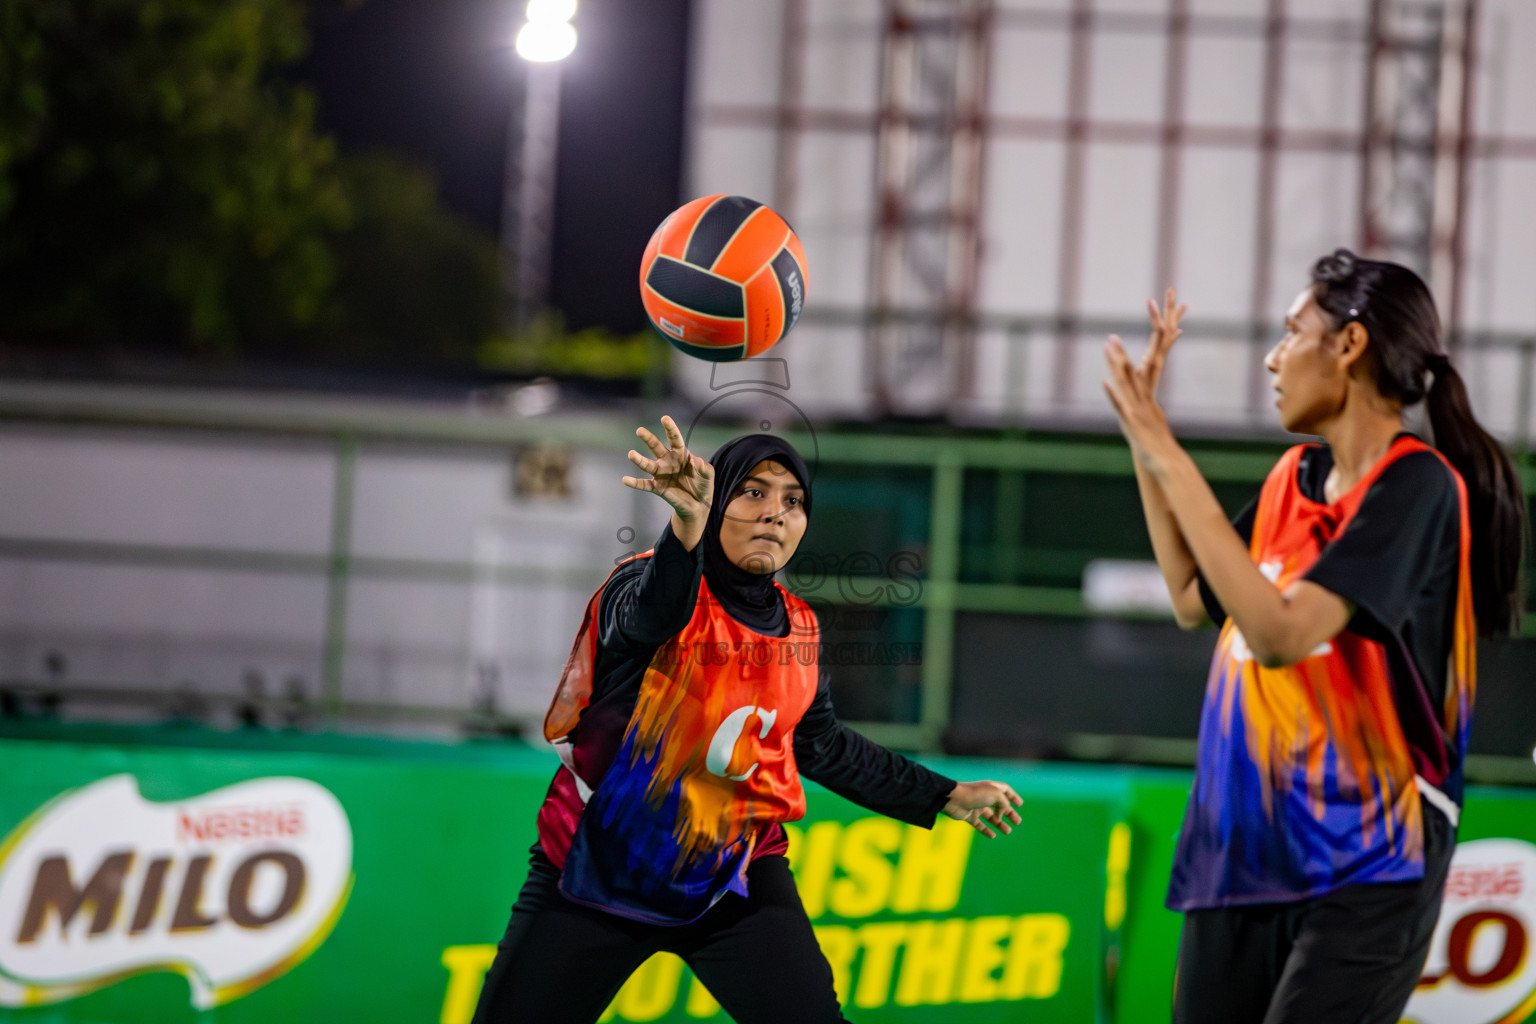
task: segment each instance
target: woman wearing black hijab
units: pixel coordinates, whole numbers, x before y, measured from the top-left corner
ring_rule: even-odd
[[[819,629],[812,610],[773,581],[804,536],[811,504],[809,473],[792,445],[766,434],[730,440],[708,462],[687,450],[675,422],[663,416],[668,443],[637,429],[653,458],[628,452],[647,477],[624,477],[625,485],[658,494],[672,506],[672,517],[652,551],[621,564],[592,599],[544,727],[563,759],[540,813],[529,873],[482,991],[474,1024],[595,1022],[631,973],[652,954],[664,950],[682,957],[737,1024],[842,1022],[830,967],[821,953],[789,869],[782,823],[804,816],[801,774],[869,809],[928,828],[939,812],[971,824],[989,838],[1019,822],[1017,793],[998,782],[955,783],[846,729],[833,712],[827,675],[818,665]]]

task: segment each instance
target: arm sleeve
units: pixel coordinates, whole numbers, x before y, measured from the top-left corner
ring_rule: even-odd
[[[831,701],[829,673],[822,667],[815,699],[795,729],[794,754],[801,774],[861,806],[910,824],[931,828],[956,782],[873,742],[845,726],[837,717]]]
[[[1200,596],[1211,621],[1219,626],[1226,621],[1227,615],[1219,600],[1207,582],[1202,572],[1197,570],[1197,579]],[[1247,546],[1251,542],[1256,516],[1258,499],[1254,498],[1231,522]]]
[[[1339,536],[1327,546],[1304,577],[1356,606],[1351,630],[1374,639],[1399,634],[1430,581],[1444,567],[1446,559],[1458,557],[1460,509],[1456,485],[1449,469],[1431,452],[1417,452],[1402,457],[1384,470],[1368,491],[1357,513]]]
[[[619,568],[605,585],[599,607],[599,643],[601,650],[612,653],[637,651],[655,648],[673,637],[686,626],[693,613],[702,573],[701,544],[687,551],[667,525],[649,557],[636,560]]]

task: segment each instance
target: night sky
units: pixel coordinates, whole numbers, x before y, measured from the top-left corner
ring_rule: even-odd
[[[638,261],[648,237],[662,218],[679,204],[689,0],[580,0],[577,16],[578,48],[564,65],[551,298],[573,330],[597,324],[622,332],[640,330],[645,323],[637,292]],[[312,52],[295,73],[318,94],[321,124],[349,151],[388,149],[434,172],[444,203],[494,235],[499,232],[508,116],[517,85],[517,58],[510,45],[523,14],[520,0],[368,0],[358,5],[339,0],[311,0]]]

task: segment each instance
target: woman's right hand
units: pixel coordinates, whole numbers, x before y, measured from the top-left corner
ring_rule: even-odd
[[[644,427],[637,428],[636,433],[656,458],[648,458],[633,450],[627,452],[629,461],[648,474],[649,478],[623,476],[623,483],[632,488],[660,495],[673,509],[672,526],[674,534],[690,551],[701,539],[713,499],[714,470],[710,463],[688,450],[680,430],[669,415],[660,418],[669,442],[665,444]]]

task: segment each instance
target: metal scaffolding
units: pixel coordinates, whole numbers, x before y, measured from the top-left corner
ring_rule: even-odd
[[[1478,0],[1456,0],[1417,4],[1388,0],[1372,0],[1369,24],[1370,61],[1366,89],[1366,121],[1361,154],[1361,244],[1366,254],[1400,262],[1420,272],[1447,299],[1446,320],[1454,338],[1459,325],[1464,273],[1464,220],[1472,137],[1471,110]]]
[[[1209,325],[1246,348],[1247,410],[1254,423],[1269,420],[1264,354],[1274,336],[1277,268],[1283,242],[1282,171],[1289,157],[1338,156],[1358,167],[1358,220],[1343,241],[1360,251],[1399,260],[1421,270],[1436,291],[1451,340],[1463,335],[1468,194],[1474,160],[1536,159],[1536,138],[1479,133],[1472,121],[1480,0],[1362,0],[1347,17],[1299,13],[1288,0],[1266,0],[1256,13],[1198,11],[1190,0],[1167,0],[1164,11],[1109,10],[1106,0],[1055,0],[1050,4],[993,0],[883,0],[878,21],[850,20],[817,0],[786,0],[780,7],[779,97],[776,103],[708,102],[700,110],[702,127],[774,131],[774,202],[791,217],[808,203],[800,167],[809,134],[865,135],[873,139],[875,196],[867,294],[860,308],[811,309],[807,317],[864,326],[865,385],[876,413],[955,417],[974,389],[980,332],[1000,315],[978,309],[978,273],[989,220],[984,206],[987,154],[994,140],[1025,140],[1060,144],[1061,178],[1055,239],[1055,307],[1028,314],[1052,318],[1048,392],[1056,409],[1072,402],[1083,339],[1100,321],[1084,308],[1084,283],[1089,261],[1090,176],[1104,144],[1144,146],[1155,152],[1155,209],[1146,278],[1151,291],[1175,282],[1191,251],[1183,238],[1189,155],[1217,151],[1253,154],[1251,250],[1232,254],[1248,267],[1245,323]],[[1047,37],[1060,54],[1066,89],[1055,113],[1002,113],[989,81],[1004,32]],[[1256,51],[1257,116],[1227,122],[1191,118],[1193,46],[1241,41]],[[1150,117],[1114,117],[1095,107],[1095,72],[1112,37],[1161,41],[1160,111]],[[1358,56],[1363,96],[1357,123],[1297,121],[1286,100],[1304,76],[1296,62],[1323,47],[1351,47]],[[829,18],[849,44],[878,48],[879,82],[873,109],[807,90],[807,55]]]
[[[969,385],[980,253],[982,192],[993,0],[887,0],[883,21],[876,157],[876,217],[871,264],[869,358],[875,394],[882,412],[900,414],[941,414]]]

